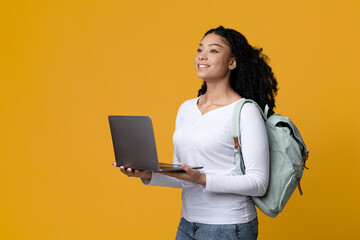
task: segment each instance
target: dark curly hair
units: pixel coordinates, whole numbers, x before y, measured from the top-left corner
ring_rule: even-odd
[[[230,80],[230,84],[234,91],[238,93],[242,97],[254,100],[263,110],[267,104],[269,107],[268,116],[274,114],[275,102],[275,97],[277,93],[277,81],[273,73],[271,68],[267,63],[269,58],[261,52],[264,50],[261,48],[256,48],[251,46],[243,35],[235,30],[219,26],[218,28],[212,29],[205,33],[204,37],[210,33],[214,33],[226,39],[230,45],[232,54],[236,61],[236,68],[231,71]],[[208,88],[205,81],[198,92],[198,96],[205,94]]]

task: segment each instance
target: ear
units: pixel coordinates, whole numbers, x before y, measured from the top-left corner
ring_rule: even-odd
[[[230,62],[229,69],[232,70],[236,68],[236,58],[234,58],[236,57],[232,58]]]

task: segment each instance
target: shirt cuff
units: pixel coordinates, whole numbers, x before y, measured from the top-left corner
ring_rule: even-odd
[[[210,174],[206,174],[206,183],[204,187],[203,188],[204,193],[206,191],[211,191],[212,182],[213,180],[213,176]]]
[[[150,181],[148,181],[141,179],[141,180],[145,185],[154,186],[164,186],[176,188],[181,188],[182,186],[182,181],[181,181],[178,179],[168,176],[155,173],[152,173],[152,177]]]

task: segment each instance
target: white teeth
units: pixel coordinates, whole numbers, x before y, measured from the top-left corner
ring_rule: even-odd
[[[205,68],[209,67],[209,65],[199,65],[200,68]]]

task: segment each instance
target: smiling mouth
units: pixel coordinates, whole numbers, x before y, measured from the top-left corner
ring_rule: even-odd
[[[198,67],[200,69],[202,69],[210,67],[210,65],[199,64]]]

